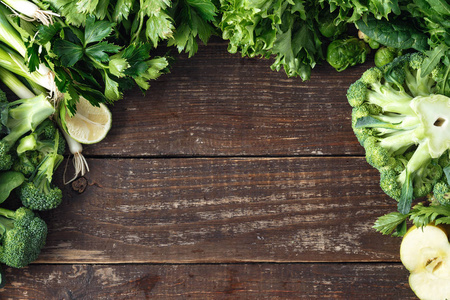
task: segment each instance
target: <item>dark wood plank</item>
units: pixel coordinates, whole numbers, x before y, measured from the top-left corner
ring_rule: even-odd
[[[283,72],[272,72],[268,60],[243,58],[227,53],[225,42],[216,39],[191,59],[179,54],[171,73],[157,80],[145,96],[136,90],[127,93],[124,100],[112,107],[113,127],[106,139],[98,144],[84,147],[92,171],[74,184],[64,187],[64,203],[58,209],[42,214],[50,229],[48,243],[37,263],[20,270],[7,268],[7,278],[10,282],[0,293],[0,299],[148,299],[152,298],[237,299],[324,299],[416,299],[407,284],[407,272],[398,262],[400,239],[382,236],[371,228],[376,218],[397,208],[395,203],[381,192],[378,185],[378,172],[367,165],[362,157],[363,150],[354,137],[350,125],[350,108],[345,98],[346,90],[369,66],[359,66],[339,74],[326,65],[316,67],[309,82],[287,78]]]
[[[385,196],[379,188],[377,171],[367,167],[363,158],[315,157],[311,158],[245,158],[151,159],[90,159],[91,172],[86,176],[87,187],[80,195],[69,186],[65,186],[65,202],[58,208],[43,215],[51,228],[47,245],[38,262],[55,263],[129,263],[162,262],[166,263],[272,262],[398,261],[399,239],[383,236],[372,229],[373,222],[380,216],[395,209],[396,202]]]
[[[1,299],[68,299],[72,300],[83,299],[251,299],[356,299],[416,299],[407,282],[408,273],[400,264],[236,264],[229,265],[34,265],[22,270],[6,269],[6,278],[9,282],[0,293]]]
[[[198,55],[188,59],[186,55],[179,55],[170,74],[165,75],[155,82],[145,96],[137,90],[126,93],[125,98],[112,107],[113,127],[107,138],[98,144],[85,147],[86,155],[121,156],[190,156],[295,155],[360,155],[364,152],[354,137],[350,124],[351,109],[346,100],[346,90],[369,66],[360,66],[338,73],[327,65],[318,66],[313,70],[312,79],[304,83],[298,78],[289,78],[282,72],[270,71],[271,60],[243,58],[238,54],[233,55],[226,52],[227,44],[219,40],[199,49]]]

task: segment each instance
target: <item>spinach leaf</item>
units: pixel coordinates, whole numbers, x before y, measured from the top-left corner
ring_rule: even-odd
[[[412,48],[421,51],[426,51],[428,48],[428,38],[426,34],[403,21],[396,19],[388,21],[386,20],[379,20],[371,16],[367,16],[367,18],[363,18],[356,22],[356,27],[372,39],[386,46],[401,49],[407,49]]]

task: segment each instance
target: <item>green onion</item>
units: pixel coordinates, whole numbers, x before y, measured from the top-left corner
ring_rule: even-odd
[[[19,55],[7,47],[0,46],[0,66],[18,75],[43,87],[49,91],[51,96],[56,95],[57,91],[54,79],[52,72],[46,74],[42,74],[38,71],[30,72],[28,71],[28,67],[25,65],[24,58]]]
[[[32,91],[29,90],[22,81],[20,81],[14,74],[9,71],[5,69],[0,67],[0,80],[15,94],[21,99],[25,99],[34,97],[35,96]]]
[[[19,33],[16,31],[8,20],[8,18],[3,10],[4,9],[0,9],[0,41],[6,44],[19,53],[22,57],[26,56],[27,49]]]
[[[2,0],[3,3],[10,8],[15,15],[17,15],[25,20],[30,22],[38,20],[45,25],[53,24],[52,16],[60,16],[52,11],[46,10],[42,10],[35,4],[29,1],[23,0]]]

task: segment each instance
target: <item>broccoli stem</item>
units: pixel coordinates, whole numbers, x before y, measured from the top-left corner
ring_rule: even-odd
[[[0,216],[3,216],[9,219],[14,219],[15,217],[15,211],[12,211],[8,209],[2,208],[0,206]]]
[[[46,99],[45,95],[42,94],[33,98],[17,100],[8,104],[9,108],[8,115],[8,119],[6,126],[10,129],[10,133],[2,139],[9,147],[13,146],[19,138],[29,131],[34,131],[38,125],[54,113],[55,109],[51,103]]]
[[[49,184],[52,180],[54,170],[59,166],[63,159],[63,156],[58,154],[56,152],[46,156],[42,162],[38,167],[37,173],[32,180],[36,187],[40,188],[43,192],[48,193],[51,189],[50,184]]]
[[[405,83],[411,94],[415,96],[428,96],[432,93],[432,89],[435,82],[433,79],[428,76],[422,78],[421,71],[420,69],[416,71],[406,72],[406,78]]]
[[[384,138],[380,140],[380,146],[386,149],[388,149],[390,154],[397,153],[400,149],[403,152],[408,148],[416,143],[416,139],[414,134],[410,131],[395,131],[395,132]]]
[[[391,112],[408,115],[415,115],[409,104],[413,98],[404,91],[394,90],[390,87],[379,83],[371,84],[373,91],[368,89],[367,99],[369,103],[377,105],[383,108],[383,110],[387,112]]]
[[[415,173],[421,169],[428,165],[432,158],[429,151],[427,143],[420,143],[419,145],[410,159],[407,164],[405,169],[399,176],[399,182],[404,185],[406,178],[406,172],[408,171],[414,179],[414,177]]]

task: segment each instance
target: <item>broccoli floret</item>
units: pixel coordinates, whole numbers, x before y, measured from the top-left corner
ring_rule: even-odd
[[[439,204],[446,205],[450,205],[450,151],[447,151],[439,158],[438,163],[443,170],[444,174],[441,179],[441,180],[436,183],[433,189],[433,195],[432,199],[437,201]]]
[[[30,161],[34,166],[38,166],[42,160],[43,160],[45,156],[42,152],[35,150],[31,151],[28,151],[27,153]]]
[[[381,170],[380,171],[380,186],[383,191],[390,197],[395,199],[399,199],[401,196],[401,182],[400,184],[398,180],[399,174],[402,172],[398,172],[394,169],[390,168],[385,168]]]
[[[366,83],[360,79],[350,85],[348,90],[347,93],[347,98],[350,105],[355,108],[359,108],[362,104],[364,104],[366,100],[367,90]]]
[[[13,155],[11,155],[10,151],[18,140],[20,138],[29,131],[34,131],[38,125],[54,113],[55,110],[53,106],[46,98],[44,94],[32,98],[19,100],[12,102],[0,104],[0,111],[2,116],[7,116],[2,118],[3,125],[7,128],[8,134],[0,140],[0,170],[9,170],[13,164]]]
[[[37,127],[35,131],[21,138],[17,146],[17,152],[19,155],[26,152],[32,153],[34,151],[39,152],[42,158],[49,153],[54,151],[56,141],[57,143],[58,154],[64,154],[66,145],[65,139],[59,137],[61,136],[59,131],[56,127],[55,123],[49,119],[46,119]],[[33,153],[33,159],[35,156]],[[37,161],[38,164],[40,161]]]
[[[54,140],[52,140],[52,148],[46,149],[48,151],[29,179],[19,189],[19,197],[23,205],[33,210],[38,210],[40,211],[53,209],[59,205],[62,201],[62,192],[58,187],[53,185],[52,182],[54,172],[63,159],[62,155],[58,153],[59,139],[59,133],[56,131]]]
[[[449,167],[450,169],[450,151],[447,150],[442,156],[441,155],[438,161],[439,165],[444,169],[444,168]]]
[[[32,163],[32,162],[29,157],[28,153],[23,153],[19,155],[13,160],[12,170],[19,172],[21,172],[24,176],[29,177],[32,175],[36,168],[36,165]]]
[[[349,104],[353,107],[352,116],[352,127],[358,140],[364,146],[368,163],[380,171],[380,185],[385,193],[399,202],[399,211],[405,214],[409,212],[412,201],[417,198],[423,197],[432,192],[435,185],[443,176],[443,167],[439,159],[450,147],[450,98],[446,95],[440,94],[438,78],[431,71],[423,77],[422,65],[425,57],[419,52],[398,57],[391,63],[386,65],[381,68],[375,67],[366,71],[361,78],[350,86],[347,93]]]
[[[47,233],[47,227],[46,223],[29,209],[24,207],[22,207],[14,211],[3,208],[0,208],[0,233],[1,237],[0,250],[0,261],[11,267],[20,268],[25,266],[36,260],[45,244]]]
[[[55,142],[57,141],[58,154],[64,154],[66,145],[65,139],[59,137],[59,131],[52,120],[46,119],[37,127],[35,131],[21,138],[18,143],[16,150],[17,150],[17,159],[14,161],[12,169],[21,172],[27,177],[31,176],[34,171],[48,154],[53,152],[55,147]]]
[[[370,104],[365,103],[353,108],[352,113],[352,126],[354,130],[354,132],[359,142],[363,145],[365,140],[368,136],[372,136],[370,132],[373,131],[369,128],[356,128],[356,122],[360,119],[367,116],[374,115],[381,113],[381,108],[378,106]]]
[[[440,180],[442,181],[437,182],[434,187],[433,190],[433,197],[439,204],[446,205],[450,205],[450,188],[448,184],[445,180]]]
[[[41,211],[50,210],[55,208],[61,204],[62,200],[62,191],[57,187],[50,184],[49,182],[42,183],[38,186],[33,182],[26,182],[20,187],[19,194],[22,204],[29,208],[34,210]],[[44,182],[44,180],[40,181]]]

